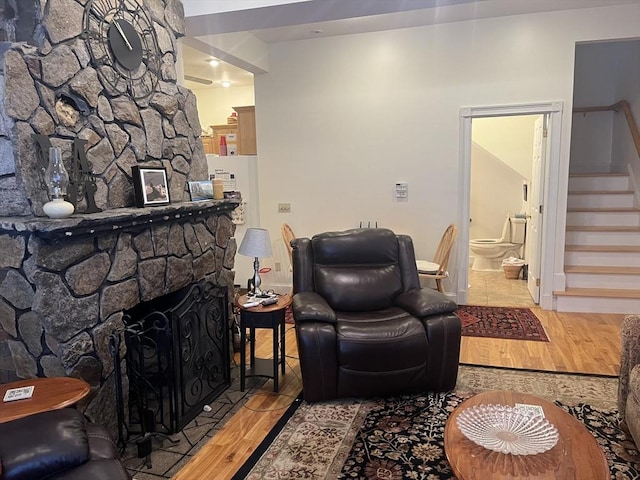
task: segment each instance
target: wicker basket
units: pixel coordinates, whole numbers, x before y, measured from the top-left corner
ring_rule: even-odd
[[[504,265],[503,268],[506,280],[507,279],[518,279],[520,275],[520,273],[523,267],[522,265]]]

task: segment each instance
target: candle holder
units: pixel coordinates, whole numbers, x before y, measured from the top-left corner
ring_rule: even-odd
[[[49,196],[51,200],[43,205],[43,209],[46,215],[52,218],[66,218],[73,214],[74,210],[74,205],[64,199],[67,192],[67,188],[69,184],[69,176],[65,168],[62,158],[60,148],[56,147],[49,147],[49,160],[48,165],[45,171],[44,179],[46,184]]]

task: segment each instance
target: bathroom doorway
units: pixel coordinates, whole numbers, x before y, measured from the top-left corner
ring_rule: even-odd
[[[539,173],[544,157],[541,152],[542,132],[545,120],[545,115],[534,114],[477,118],[472,120],[472,133],[469,234],[470,240],[470,261],[469,286],[471,293],[477,287],[473,281],[481,282],[484,278],[496,280],[495,272],[502,274],[502,259],[521,258],[527,266],[531,263],[537,266],[538,262],[530,256],[538,253],[538,219],[537,208],[533,207],[531,200],[537,201],[540,182]],[[531,295],[534,304],[538,304],[539,296],[534,280]],[[522,281],[527,281],[528,275],[522,272]],[[522,283],[520,290],[527,291]]]
[[[470,269],[473,254],[469,246],[469,239],[500,239],[505,234],[503,241],[505,255],[523,257],[528,266],[529,281],[519,280],[518,291],[529,291],[531,299],[524,298],[526,304],[539,304],[544,308],[551,308],[551,281],[545,282],[552,270],[552,258],[544,262],[544,252],[553,240],[555,225],[548,222],[555,221],[555,208],[548,214],[543,209],[549,194],[548,178],[557,178],[561,102],[547,104],[461,109],[462,130],[461,157],[464,186],[460,189],[468,194],[461,208],[459,255],[460,261],[458,272],[458,303],[467,303],[470,280],[477,281],[483,277]],[[513,249],[510,234],[515,217],[526,219],[526,233],[519,248]],[[477,268],[495,268],[497,272],[486,272],[487,281],[501,274],[501,258],[495,257],[490,267],[483,257]]]

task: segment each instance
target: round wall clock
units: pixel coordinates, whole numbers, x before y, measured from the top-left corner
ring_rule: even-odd
[[[85,6],[84,23],[84,36],[93,63],[99,75],[112,94],[127,94],[136,99],[146,98],[154,91],[158,81],[161,57],[153,24],[143,6],[136,0],[89,0]]]

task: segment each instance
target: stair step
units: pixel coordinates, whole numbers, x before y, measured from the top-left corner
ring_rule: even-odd
[[[640,275],[640,267],[595,266],[583,265],[565,265],[565,273],[573,273],[602,274],[633,275]]]
[[[634,206],[634,192],[625,192],[611,191],[613,192],[597,193],[587,192],[579,194],[571,194],[568,196],[567,203],[568,208],[629,208]]]
[[[640,255],[635,251],[630,252],[608,251],[602,251],[602,248],[596,249],[592,247],[587,249],[586,247],[579,250],[566,250],[564,263],[568,265],[595,266],[601,266],[606,265],[620,267],[640,267]]]
[[[569,190],[568,193],[570,195],[607,195],[628,194],[632,194],[636,193],[632,190],[608,190]]]
[[[628,298],[587,297],[572,296],[556,296],[556,311],[561,312],[575,312],[596,313],[619,314],[630,314],[640,312],[640,299]]]
[[[629,175],[625,173],[615,174],[570,174],[566,223],[565,268],[566,282],[564,291],[553,291],[557,312],[631,313],[640,311],[640,209],[635,204],[635,193],[632,188]]]
[[[640,253],[640,246],[632,245],[565,245],[565,251],[599,252],[605,252],[610,253],[614,252],[623,253]]]
[[[571,207],[567,209],[567,212],[582,212],[605,213],[609,212],[616,213],[621,212],[640,213],[640,208],[636,207]]]
[[[640,226],[640,209],[633,208],[629,209],[568,209],[567,214],[566,221],[568,225],[612,226]]]
[[[627,173],[604,172],[596,172],[592,173],[570,173],[570,178],[582,178],[603,177],[628,177]]]
[[[585,190],[589,189],[598,190],[619,190],[628,189],[630,185],[629,180],[629,175],[625,173],[615,174],[600,173],[598,174],[571,174],[569,177],[569,190]]]
[[[582,273],[572,273],[565,270],[566,276],[565,288],[604,289],[636,289],[640,291],[640,275],[620,274],[604,274]]]
[[[604,246],[627,245],[635,245],[640,246],[640,226],[620,227],[622,226],[568,226],[566,229],[565,243],[572,245],[600,245]]]
[[[615,289],[593,288],[568,288],[563,291],[554,291],[553,294],[557,296],[593,297],[604,298],[617,298],[640,299],[640,289]]]
[[[569,231],[601,232],[640,232],[640,226],[612,226],[574,225],[570,225],[565,228]]]

